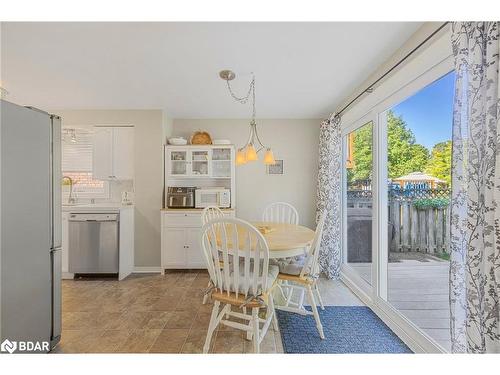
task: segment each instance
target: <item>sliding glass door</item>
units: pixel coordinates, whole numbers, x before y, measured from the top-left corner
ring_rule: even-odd
[[[374,124],[372,120],[363,121],[355,128],[344,135],[344,161],[343,165],[344,171],[344,201],[343,220],[345,227],[344,234],[346,241],[344,241],[344,263],[358,280],[362,283],[365,290],[371,290],[373,271],[372,273],[373,239],[372,233],[373,221],[373,198],[372,194],[373,164],[373,136]]]
[[[434,352],[450,350],[450,323],[448,289],[449,255],[449,200],[451,188],[451,136],[454,75],[451,71],[451,59],[446,59],[385,99],[381,98],[370,110],[363,109],[365,114],[361,119],[343,125],[343,242],[343,261],[342,274],[345,282],[371,307],[378,312],[390,327],[420,350]]]
[[[449,208],[451,188],[451,143],[454,72],[438,79],[408,98],[393,106],[383,114],[386,118],[387,134],[387,165],[388,185],[387,202],[389,237],[387,248],[388,253],[387,282],[387,301],[400,313],[445,349],[450,350],[449,269],[449,227],[450,223]]]

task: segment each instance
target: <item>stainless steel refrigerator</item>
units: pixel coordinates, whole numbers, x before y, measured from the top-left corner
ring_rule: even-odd
[[[52,349],[60,339],[61,329],[61,146],[61,122],[59,117],[34,108],[25,107],[1,100],[0,116],[1,172],[0,196],[1,216],[0,240],[1,244],[0,262],[1,278],[0,290],[1,296],[0,336],[2,344],[7,339],[11,344],[1,349],[15,348],[17,352],[31,351],[45,352]],[[23,342],[48,343],[37,347],[22,345]]]

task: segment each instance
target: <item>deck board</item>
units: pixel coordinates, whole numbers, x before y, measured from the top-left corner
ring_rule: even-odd
[[[449,322],[450,317],[449,304],[449,263],[445,261],[431,260],[427,262],[422,262],[415,260],[404,260],[400,262],[388,264],[388,301],[416,325],[445,349],[449,351],[451,346]],[[371,263],[351,263],[350,265],[365,281],[369,282],[371,275]]]

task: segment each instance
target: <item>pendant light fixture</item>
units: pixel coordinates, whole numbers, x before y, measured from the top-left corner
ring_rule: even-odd
[[[234,100],[242,104],[246,104],[251,98],[252,102],[252,118],[250,122],[250,133],[245,145],[237,150],[236,158],[235,161],[236,165],[241,165],[249,162],[258,160],[258,153],[262,150],[266,149],[263,162],[267,165],[275,164],[275,161],[273,153],[270,147],[266,147],[261,141],[258,135],[255,117],[256,117],[255,94],[255,77],[252,72],[252,78],[248,92],[244,97],[239,97],[235,95],[231,87],[230,82],[232,80],[236,77],[235,73],[230,70],[223,70],[218,74],[222,79],[226,81],[227,87],[230,94]]]

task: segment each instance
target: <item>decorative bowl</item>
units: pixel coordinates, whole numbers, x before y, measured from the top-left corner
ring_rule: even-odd
[[[168,139],[169,144],[174,145],[185,145],[187,144],[187,140],[185,138],[179,137],[173,137]]]

